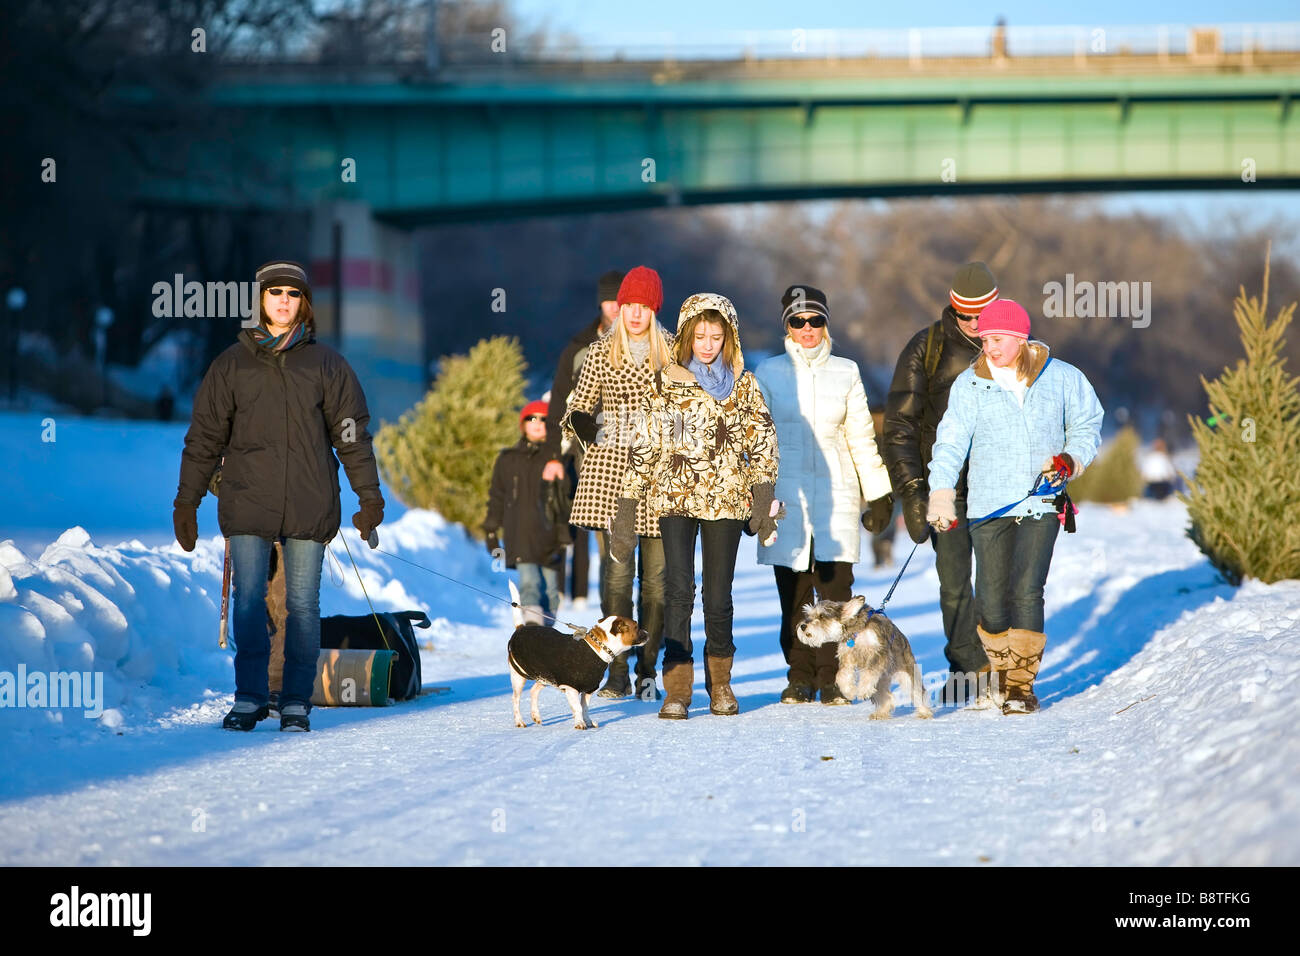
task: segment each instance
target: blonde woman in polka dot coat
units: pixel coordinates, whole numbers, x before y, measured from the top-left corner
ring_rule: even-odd
[[[619,316],[611,330],[592,343],[561,424],[566,438],[581,441],[585,447],[570,523],[597,531],[601,552],[601,614],[634,617],[650,636],[646,644],[636,649],[636,694],[650,701],[660,697],[655,684],[657,655],[662,641],[664,610],[663,548],[658,526],[648,507],[639,509],[637,522],[640,592],[640,613],[633,614],[633,574],[636,558],[626,564],[608,560],[610,525],[629,465],[629,447],[636,428],[641,427],[645,398],[656,374],[671,364],[674,339],[655,318],[664,298],[658,274],[642,265],[627,273],[618,292]],[[598,697],[623,697],[633,693],[625,654],[611,662],[608,678]]]

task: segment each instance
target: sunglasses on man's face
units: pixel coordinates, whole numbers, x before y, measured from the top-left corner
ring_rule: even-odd
[[[292,298],[299,298],[302,294],[301,290],[293,289],[272,288],[264,291],[273,297],[278,297],[287,292],[288,296]]]
[[[530,415],[525,417],[525,422],[546,422],[546,417],[542,415]]]
[[[820,328],[826,326],[826,317],[819,315],[814,315],[807,318],[796,316],[791,317],[788,321],[789,326],[794,329],[802,329],[806,325],[816,328]]]

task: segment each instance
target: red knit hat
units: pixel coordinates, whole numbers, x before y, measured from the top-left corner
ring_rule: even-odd
[[[1030,318],[1026,310],[1013,300],[1000,299],[991,303],[980,312],[978,320],[977,333],[981,338],[994,334],[999,334],[1028,339],[1030,332]]]
[[[636,266],[624,277],[618,292],[617,301],[620,307],[626,304],[640,304],[658,313],[663,303],[663,292],[660,276],[654,270],[644,266]]]
[[[535,400],[525,405],[520,414],[520,426],[522,427],[527,417],[536,414],[544,416],[548,414],[549,407],[547,402],[540,400]]]

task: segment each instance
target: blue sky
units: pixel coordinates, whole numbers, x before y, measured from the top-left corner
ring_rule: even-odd
[[[1151,2],[1104,0],[1070,6],[1044,3],[1039,0],[998,0],[994,2],[954,2],[950,0],[927,0],[921,3],[854,2],[847,0],[655,0],[646,4],[603,0],[513,0],[513,8],[526,22],[572,33],[585,41],[599,45],[601,34],[667,30],[672,32],[846,28],[851,29],[878,29],[991,25],[1001,14],[1012,25],[1092,25],[1291,22],[1300,19],[1300,6],[1293,0],[1256,0],[1249,4],[1232,5],[1201,0],[1158,0]]]

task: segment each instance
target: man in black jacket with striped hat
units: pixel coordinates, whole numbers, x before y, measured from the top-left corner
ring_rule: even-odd
[[[960,266],[953,280],[948,302],[938,320],[915,334],[904,348],[898,360],[887,401],[880,450],[888,468],[895,493],[900,497],[908,533],[917,544],[929,537],[935,550],[950,679],[944,690],[944,703],[961,704],[975,687],[975,675],[988,667],[988,661],[977,633],[972,585],[972,547],[968,524],[963,521],[941,534],[933,532],[926,521],[928,494],[927,473],[937,428],[947,408],[949,391],[956,378],[983,350],[976,331],[979,313],[998,297],[997,285],[986,264],[976,261]],[[965,515],[967,476],[963,467],[956,489],[956,514]]]

